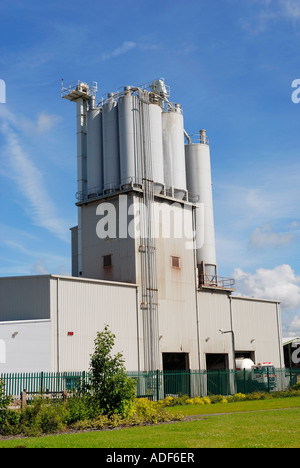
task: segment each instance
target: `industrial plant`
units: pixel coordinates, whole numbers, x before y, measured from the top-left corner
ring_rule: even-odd
[[[66,85],[61,83],[61,97],[74,106],[74,139],[77,133],[77,184],[76,203],[79,223],[69,229],[72,242],[72,276],[50,275],[0,278],[0,336],[3,348],[0,372],[66,372],[87,370],[96,335],[107,324],[116,337],[115,350],[122,353],[127,371],[235,369],[237,358],[251,359],[255,363],[267,361],[277,368],[284,368],[280,302],[239,296],[232,279],[224,278],[219,270],[216,255],[209,131],[202,129],[195,135],[185,128],[182,104],[172,102],[170,89],[162,78],[143,85],[127,86],[98,98],[98,84],[79,81]],[[202,122],[194,122],[198,129]]]

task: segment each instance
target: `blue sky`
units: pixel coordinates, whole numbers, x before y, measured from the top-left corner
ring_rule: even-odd
[[[8,276],[50,273],[70,274],[70,241],[69,228],[77,224],[75,201],[76,183],[76,136],[75,105],[60,98],[60,79],[67,83],[77,80],[98,81],[98,97],[126,85],[138,85],[163,76],[171,89],[170,99],[183,105],[186,132],[193,134],[205,127],[210,138],[212,163],[217,253],[220,276],[235,277],[239,294],[282,300],[283,331],[285,336],[300,336],[300,258],[299,251],[300,229],[300,157],[300,105],[292,101],[292,82],[300,77],[299,59],[300,41],[300,0],[170,0],[148,2],[140,0],[80,1],[0,0],[0,78],[6,82],[6,104],[0,104],[0,276]]]

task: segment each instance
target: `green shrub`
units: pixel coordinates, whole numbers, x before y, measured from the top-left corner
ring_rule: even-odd
[[[11,396],[6,395],[5,388],[5,384],[4,380],[0,379],[0,435],[13,435],[18,433],[19,414],[14,411],[8,408],[12,400]]]
[[[135,385],[135,381],[131,378],[127,376],[122,355],[118,353],[114,356],[111,355],[115,340],[115,335],[111,333],[107,325],[104,330],[98,333],[94,342],[95,346],[94,352],[91,356],[90,367],[90,371],[92,375],[91,385],[86,385],[85,390],[91,395],[90,404],[93,409],[95,415],[100,413],[111,415],[115,413],[126,414],[131,403],[134,399],[136,391]]]
[[[151,423],[156,423],[160,422],[169,421],[171,416],[160,403],[151,401],[146,398],[141,398],[139,399],[135,399],[131,407],[128,415],[127,420],[130,424]]]
[[[7,436],[16,435],[20,433],[19,423],[20,417],[20,415],[18,411],[14,410],[6,409],[8,410],[1,410],[0,413],[0,435],[5,436]]]
[[[7,395],[6,396],[5,388],[5,384],[4,380],[0,379],[0,410],[6,410],[10,404],[12,400],[12,397]]]
[[[66,404],[67,413],[66,416],[67,419],[66,422],[67,425],[71,425],[79,421],[83,421],[89,419],[93,417],[93,411],[90,405],[90,401],[89,396],[82,394],[84,395],[78,396],[73,396],[69,398]]]
[[[44,406],[38,414],[36,421],[36,426],[39,432],[47,434],[48,433],[53,433],[61,430],[65,428],[64,420],[64,416],[62,410],[63,406],[54,405],[50,404],[51,405]]]
[[[59,431],[65,428],[68,422],[69,417],[69,413],[65,404],[58,402],[50,401],[39,396],[34,399],[32,403],[24,408],[21,412],[19,424],[20,424],[20,430],[23,434],[35,436],[44,433],[51,433]]]
[[[135,399],[132,403],[129,411],[128,411],[126,416],[122,416],[118,414],[106,415],[100,415],[95,418],[76,422],[71,425],[72,429],[80,430],[91,429],[95,429],[99,430],[107,428],[112,428],[126,426],[133,426],[145,424],[156,424],[162,422],[167,422],[171,420],[181,420],[185,417],[182,415],[172,414],[168,413],[162,405],[158,402],[153,402],[142,398],[140,399]]]
[[[300,391],[300,381],[296,383],[292,388],[293,390]]]

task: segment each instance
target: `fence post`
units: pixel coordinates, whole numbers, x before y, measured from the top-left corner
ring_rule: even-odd
[[[26,407],[27,403],[27,392],[25,388],[21,393],[21,409],[24,409]]]
[[[270,376],[269,367],[267,367],[267,373],[268,387],[268,393],[270,393]]]
[[[42,370],[40,377],[40,389],[42,395],[43,392],[43,378],[44,374]]]
[[[160,372],[158,369],[156,372],[156,398],[158,402],[159,400],[159,376]]]

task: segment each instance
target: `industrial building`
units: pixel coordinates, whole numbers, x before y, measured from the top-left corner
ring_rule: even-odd
[[[62,97],[75,104],[77,119],[77,152],[78,186],[77,191],[78,225],[71,228],[72,246],[72,277],[54,275],[0,278],[0,372],[61,371],[87,371],[96,335],[107,323],[116,337],[115,349],[123,354],[127,371],[184,370],[235,369],[235,357],[250,357],[254,362],[271,361],[276,368],[284,368],[280,306],[278,301],[241,297],[235,294],[233,281],[219,275],[216,256],[209,138],[204,130],[193,136],[184,129],[183,109],[180,104],[170,102],[170,90],[162,78],[142,86],[128,86],[97,100],[97,83],[77,82],[66,86],[62,82]]]

